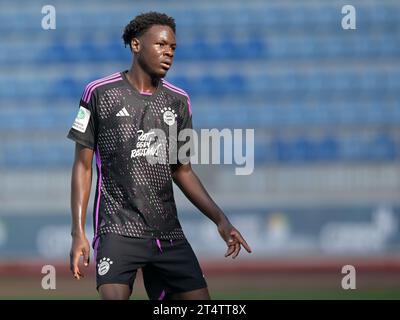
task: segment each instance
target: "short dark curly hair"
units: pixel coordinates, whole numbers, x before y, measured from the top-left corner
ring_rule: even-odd
[[[156,25],[165,25],[170,27],[175,34],[176,28],[175,20],[171,17],[163,13],[155,12],[146,12],[148,13],[143,13],[137,16],[132,20],[129,23],[125,28],[122,37],[126,48],[127,44],[131,48],[131,39],[139,37],[145,33],[151,26]]]

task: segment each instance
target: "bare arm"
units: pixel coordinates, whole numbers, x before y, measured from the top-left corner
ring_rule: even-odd
[[[227,244],[228,249],[225,255],[226,257],[233,254],[232,258],[236,258],[240,251],[242,245],[248,252],[252,251],[238,230],[232,226],[228,219],[223,212],[212,199],[193,170],[190,164],[175,166],[174,165],[172,173],[173,180],[186,196],[197,208],[217,225],[220,234]]]
[[[75,150],[75,157],[72,170],[71,187],[71,203],[72,223],[71,230],[72,242],[70,254],[70,268],[75,278],[80,279],[83,275],[78,266],[80,256],[83,256],[85,266],[88,266],[90,254],[90,244],[86,237],[85,232],[86,213],[90,194],[92,175],[92,170],[93,150],[76,143]]]

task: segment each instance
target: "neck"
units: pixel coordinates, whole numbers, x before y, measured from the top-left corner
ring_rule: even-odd
[[[128,80],[134,88],[136,88],[139,92],[152,93],[155,91],[158,84],[159,79],[151,76],[141,68],[139,64],[134,61],[131,67],[127,73],[127,78]]]

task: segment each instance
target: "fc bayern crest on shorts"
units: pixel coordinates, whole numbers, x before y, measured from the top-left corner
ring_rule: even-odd
[[[107,258],[105,257],[101,259],[100,260],[97,266],[98,266],[98,274],[101,276],[106,275],[109,270],[111,266],[113,263],[110,258]]]

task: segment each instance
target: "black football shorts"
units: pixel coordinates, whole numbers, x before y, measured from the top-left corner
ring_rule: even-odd
[[[166,297],[171,293],[176,293],[185,292],[207,287],[205,279],[197,259],[190,245],[186,239],[178,240],[167,240],[135,238],[122,236],[117,234],[111,233],[99,236],[97,247],[95,251],[96,261],[96,275],[97,289],[104,284],[128,284],[132,292],[132,289],[138,268],[142,268],[144,283],[149,299],[154,300],[161,300]]]

